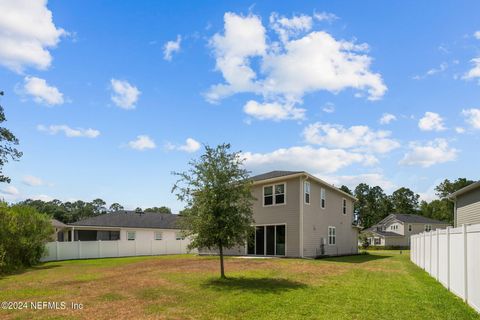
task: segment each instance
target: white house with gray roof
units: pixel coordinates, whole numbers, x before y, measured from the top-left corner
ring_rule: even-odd
[[[358,250],[357,245],[359,228],[354,224],[353,204],[356,199],[351,195],[324,181],[304,171],[273,171],[251,177],[253,181],[252,193],[256,199],[253,204],[253,213],[255,232],[244,247],[239,247],[228,250],[226,254],[235,255],[294,257],[313,257],[356,254]]]
[[[148,255],[175,254],[187,253],[190,240],[183,236],[178,222],[182,217],[174,214],[128,211],[119,211],[108,213],[69,224],[65,224],[52,219],[52,224],[55,229],[54,241],[47,243],[46,255],[41,259],[44,261],[93,258]]]
[[[370,245],[396,247],[410,247],[410,236],[426,231],[427,231],[445,228],[450,225],[445,222],[414,214],[400,214],[392,213],[382,220],[373,226],[362,231],[364,233],[368,235],[368,241]]]

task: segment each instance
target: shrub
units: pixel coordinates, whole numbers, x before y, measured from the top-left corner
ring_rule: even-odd
[[[9,206],[5,203],[0,203],[0,272],[6,272],[34,265],[39,262],[45,250],[45,243],[49,241],[54,231],[48,216],[38,213],[34,208],[20,205]]]

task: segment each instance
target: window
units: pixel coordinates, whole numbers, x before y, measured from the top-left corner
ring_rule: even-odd
[[[176,232],[176,240],[183,240],[185,239],[184,235],[180,232]]]
[[[432,228],[431,225],[427,224],[425,226],[425,231],[427,232],[431,231]]]
[[[381,243],[381,239],[379,238],[375,238],[374,241],[374,245],[380,245]]]
[[[328,244],[331,245],[335,245],[336,243],[336,228],[331,226],[329,226],[328,229]]]
[[[408,231],[411,232],[412,230],[412,226],[410,223],[408,226]]]
[[[155,232],[155,240],[162,240],[163,235],[162,232]]]
[[[347,213],[347,202],[345,198],[343,198],[342,201],[342,213],[345,214]]]
[[[128,241],[132,241],[135,240],[136,236],[136,232],[134,231],[128,231],[127,234],[127,239]]]
[[[310,204],[310,182],[306,181],[304,183],[304,200],[306,204]]]
[[[321,202],[320,204],[322,209],[325,209],[326,205],[326,198],[325,189],[323,188],[321,188],[320,195]]]
[[[277,185],[266,186],[263,188],[264,198],[264,203],[263,201],[264,206],[277,205],[286,203],[285,202],[285,184],[275,184]]]

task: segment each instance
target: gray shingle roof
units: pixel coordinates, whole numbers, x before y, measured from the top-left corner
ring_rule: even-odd
[[[51,220],[50,218],[52,226],[56,228],[61,228],[68,227],[67,225],[63,223],[56,219],[52,218]]]
[[[381,236],[388,237],[403,237],[403,235],[396,233],[388,231],[372,230],[367,230],[370,232],[377,234]]]
[[[254,176],[250,178],[254,181],[259,181],[264,180],[281,177],[296,174],[305,172],[303,171],[283,171],[275,170],[277,171],[272,171]]]
[[[111,227],[141,228],[150,228],[173,229],[180,229],[178,223],[180,216],[176,214],[153,213],[149,212],[142,213],[138,213],[134,211],[116,211],[118,212],[109,213],[90,218],[72,223],[73,226],[88,226]]]
[[[441,224],[447,224],[449,223],[443,221],[437,220],[422,216],[413,214],[391,214],[398,220],[407,223],[420,223]]]

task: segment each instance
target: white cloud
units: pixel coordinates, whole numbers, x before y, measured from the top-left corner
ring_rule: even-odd
[[[19,195],[20,193],[18,189],[16,187],[9,185],[0,190],[0,194],[1,192],[2,194],[15,197]]]
[[[382,131],[384,130],[375,131],[366,126],[353,126],[349,128],[334,124],[324,124],[317,122],[306,127],[303,132],[303,136],[308,143],[333,147],[337,148],[354,149],[354,151],[364,151],[378,153],[387,153],[399,147],[400,145],[397,141],[389,138],[391,134],[389,131]]]
[[[282,42],[287,42],[290,36],[298,35],[301,32],[310,31],[312,27],[312,16],[302,15],[294,16],[290,19],[283,16],[280,16],[275,12],[270,15],[270,22],[272,29],[276,31],[280,38]]]
[[[444,125],[444,120],[438,113],[430,112],[425,112],[425,116],[421,118],[418,123],[418,127],[423,131],[442,131],[446,129]]]
[[[266,153],[258,153],[246,152],[241,154],[245,159],[245,166],[250,169],[254,169],[257,171],[282,169],[289,170],[304,170],[312,172],[317,172],[321,174],[332,173],[342,168],[356,163],[364,165],[373,165],[377,163],[378,159],[371,155],[366,155],[339,149],[315,148],[308,146],[296,146],[294,147],[278,149],[274,151]]]
[[[338,19],[338,18],[335,14],[326,12],[321,12],[319,13],[314,13],[314,15],[313,15],[316,20],[321,21],[331,22]]]
[[[177,35],[177,37],[175,41],[168,41],[164,46],[164,60],[171,61],[173,53],[176,53],[180,51],[181,45],[181,41],[182,39],[180,35]]]
[[[447,70],[448,66],[449,65],[445,62],[443,62],[436,68],[432,68],[430,69],[422,75],[417,75],[413,77],[413,79],[418,80],[424,79],[430,76],[432,76],[436,74],[441,73]]]
[[[418,165],[422,167],[429,167],[435,164],[443,163],[453,161],[457,158],[458,150],[454,148],[449,147],[448,142],[444,139],[436,139],[423,144],[416,142],[412,142],[408,145],[410,150],[406,153],[404,157],[399,163],[405,165]]]
[[[147,135],[138,135],[136,139],[132,141],[131,140],[128,144],[129,147],[136,150],[143,151],[148,149],[152,149],[156,148],[156,145],[153,139],[152,139]]]
[[[365,183],[371,186],[379,186],[385,190],[391,190],[396,187],[394,183],[389,180],[379,173],[364,173],[366,174],[352,175],[317,175],[322,179],[338,187],[342,185],[346,185],[352,190],[361,183]]]
[[[331,113],[335,112],[335,105],[332,103],[329,102],[327,103],[323,106],[322,111],[323,111],[327,113]]]
[[[370,100],[380,99],[387,90],[380,74],[370,71],[372,58],[367,55],[368,45],[336,39],[325,31],[312,31],[311,17],[303,15],[295,16],[290,19],[273,14],[270,18],[270,27],[279,33],[280,42],[276,41],[267,42],[267,32],[260,18],[254,15],[242,16],[232,13],[226,13],[224,17],[224,34],[214,34],[210,42],[216,59],[216,69],[222,73],[225,82],[212,86],[206,95],[208,101],[215,102],[234,94],[243,92],[261,95],[265,101],[257,104],[261,105],[272,104],[294,106],[303,103],[304,94],[324,90],[334,93],[350,88],[367,93]],[[251,64],[251,59],[258,59],[258,71]]]
[[[244,112],[249,115],[255,118],[262,120],[268,119],[277,121],[290,119],[301,120],[305,118],[305,109],[295,107],[291,104],[282,104],[278,102],[270,102],[260,103],[254,100],[250,100],[245,104],[244,108]]]
[[[134,109],[135,105],[138,100],[139,96],[141,93],[137,88],[126,81],[111,78],[111,88],[113,92],[111,96],[111,100],[119,107],[123,109]]]
[[[40,200],[45,202],[49,202],[55,199],[51,196],[43,194],[38,194],[40,195],[33,195],[27,198],[34,200]]]
[[[64,103],[63,94],[55,87],[47,84],[46,80],[36,77],[28,76],[24,78],[24,84],[22,93],[26,94],[32,97],[35,102],[37,103],[49,105],[60,105]]]
[[[480,78],[480,57],[470,60],[472,61],[473,66],[468,72],[463,75],[463,79],[468,80],[474,79],[476,78]]]
[[[26,66],[30,66],[43,70],[48,68],[51,64],[52,58],[48,49],[56,46],[60,40],[61,36],[67,34],[64,30],[55,26],[52,17],[52,13],[47,7],[47,1],[43,0],[17,0],[13,1],[3,0],[0,4],[0,64],[16,72],[22,72]]]
[[[462,115],[466,118],[466,122],[471,125],[474,129],[480,129],[480,109],[470,108],[472,109],[466,109],[462,110]]]
[[[462,127],[456,127],[455,130],[457,133],[461,134],[465,133],[466,130]]]
[[[473,34],[476,39],[480,40],[480,31],[475,31],[477,32],[473,32],[475,33]]]
[[[393,121],[397,120],[396,116],[392,114],[388,113],[384,113],[380,119],[380,121],[379,119],[380,124],[388,124]]]
[[[25,176],[24,176],[22,180],[23,183],[29,186],[40,186],[44,184],[44,181],[41,179],[37,177],[29,175]]]
[[[199,142],[192,138],[187,138],[184,145],[177,145],[179,146],[169,143],[167,143],[165,147],[169,150],[175,150],[184,151],[190,153],[196,152],[197,151],[201,148],[201,144]]]
[[[67,125],[52,125],[48,126],[42,125],[38,125],[37,130],[48,133],[52,135],[55,135],[62,132],[64,133],[66,137],[78,137],[95,138],[100,135],[100,131],[95,129],[90,128],[86,129],[80,128],[72,128]]]

